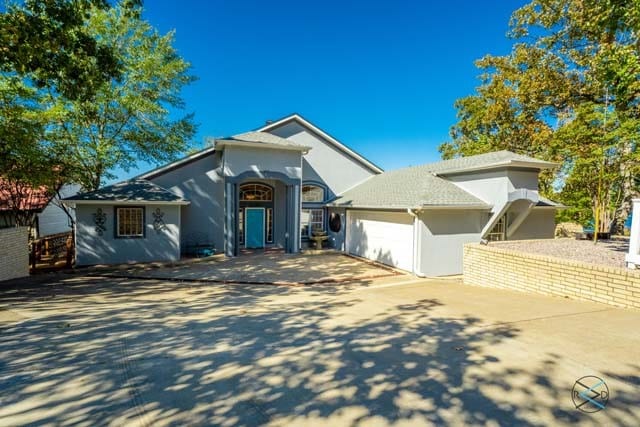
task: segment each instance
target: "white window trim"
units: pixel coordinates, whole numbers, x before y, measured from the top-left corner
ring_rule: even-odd
[[[301,233],[303,238],[312,238],[312,224],[321,224],[320,230],[325,231],[325,209],[321,208],[303,208],[302,211],[308,211],[308,215],[309,221],[305,224],[301,223]],[[311,221],[312,215],[311,211],[320,211],[322,216],[321,221]],[[305,225],[307,226],[307,232],[302,234],[302,230]]]

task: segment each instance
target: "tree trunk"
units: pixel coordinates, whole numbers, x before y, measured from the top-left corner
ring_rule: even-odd
[[[631,213],[632,206],[631,201],[632,198],[637,195],[634,178],[630,170],[630,166],[628,161],[622,161],[620,167],[620,171],[622,178],[622,198],[621,203],[617,210],[617,214],[615,220],[615,233],[622,234],[624,230],[624,224]],[[632,144],[628,142],[624,144],[623,151],[623,155],[626,160],[632,158],[633,150]]]

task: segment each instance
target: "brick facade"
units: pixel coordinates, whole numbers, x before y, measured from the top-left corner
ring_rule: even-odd
[[[472,243],[464,246],[463,265],[464,283],[474,285],[538,293],[591,301],[623,307],[640,309],[640,271],[598,265],[503,249]]]
[[[9,228],[0,229],[0,281],[29,276],[28,227],[13,227]]]

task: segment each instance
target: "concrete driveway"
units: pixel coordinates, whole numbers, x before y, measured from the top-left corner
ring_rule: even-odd
[[[640,425],[640,312],[562,299],[464,286],[456,280],[424,280],[398,276],[347,284],[298,287],[205,284],[125,279],[72,277],[31,288],[0,290],[0,425],[249,425],[411,426],[418,425]],[[574,408],[571,391],[577,378],[592,374],[604,379],[611,393],[607,408],[589,415]]]

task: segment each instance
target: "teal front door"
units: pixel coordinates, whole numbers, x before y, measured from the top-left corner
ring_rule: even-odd
[[[265,223],[264,219],[265,215],[265,208],[245,208],[245,248],[263,248],[265,243],[265,231],[264,227]]]

